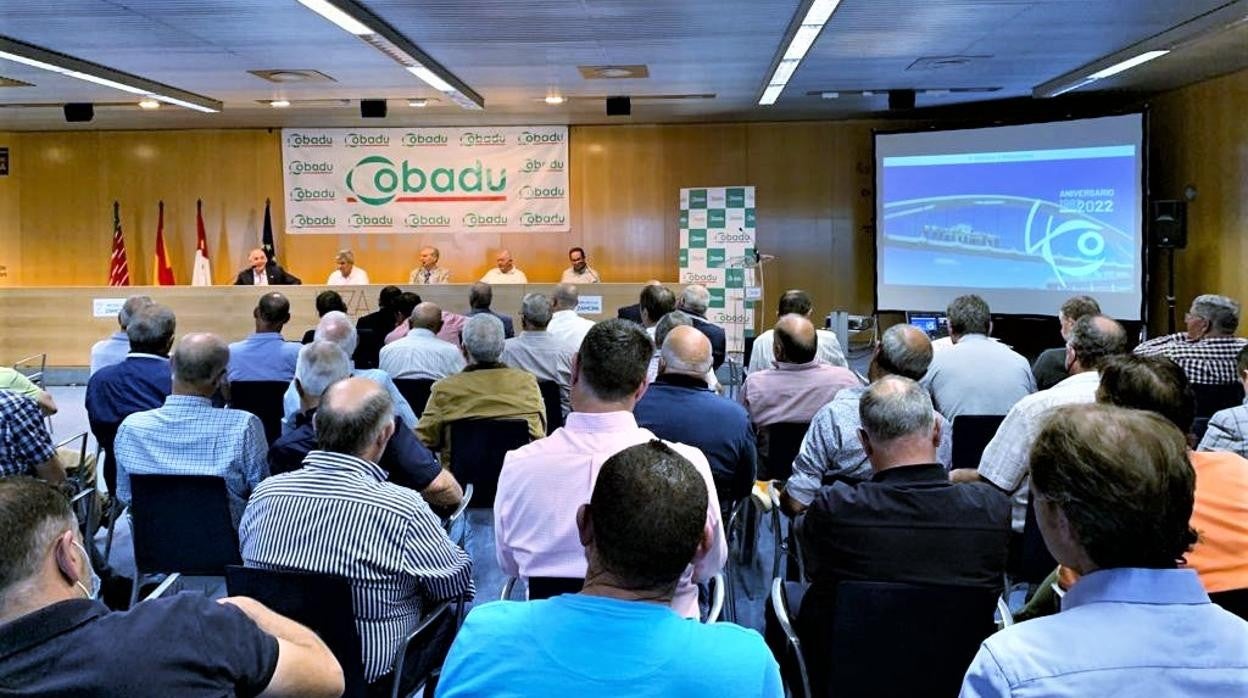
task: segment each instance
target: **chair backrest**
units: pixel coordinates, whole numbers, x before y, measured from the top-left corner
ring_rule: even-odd
[[[29,380],[41,389],[45,389],[45,383],[44,378],[46,370],[47,353],[42,353],[21,358],[14,363],[13,368],[22,374]]]
[[[1021,548],[1021,553],[1017,573],[1020,580],[1033,584],[1039,584],[1057,567],[1057,563],[1049,551],[1045,543],[1037,521],[1032,498],[1029,493],[1028,499]]]
[[[395,386],[407,401],[417,417],[421,416],[429,399],[432,386],[436,380],[430,379],[394,379]]]
[[[546,414],[546,431],[548,435],[564,425],[564,421],[560,388],[557,382],[552,380],[539,380],[538,385],[544,402]]]
[[[228,594],[254,598],[278,613],[306,626],[318,634],[338,660],[343,669],[346,686],[345,696],[365,696],[367,687],[362,660],[361,641],[355,624],[350,582],[347,578],[335,575],[298,571],[262,569],[231,565],[226,567],[225,573]]]
[[[809,666],[825,668],[815,673],[814,695],[827,696],[957,696],[965,672],[983,640],[996,630],[993,619],[997,592],[981,588],[926,586],[886,582],[848,581],[838,583],[831,622],[819,627],[828,634],[818,643],[829,652],[828,656],[806,657]]]
[[[379,367],[379,358],[380,352],[384,345],[385,334],[373,328],[357,326],[357,334],[358,338],[357,347],[352,357],[353,363],[356,369],[374,369]]]
[[[763,472],[759,476],[759,480],[786,480],[792,474],[792,464],[800,450],[801,444],[810,426],[809,422],[785,422],[772,424],[765,427],[766,433],[767,452],[762,465]]]
[[[289,382],[277,381],[240,381],[230,383],[230,407],[250,412],[259,418],[263,424],[267,440],[270,445],[281,436],[281,422],[283,415],[283,396],[289,386]]]
[[[952,426],[952,467],[977,469],[986,446],[996,433],[1005,415],[959,415],[954,418]]]
[[[1212,417],[1217,411],[1237,406],[1243,403],[1245,395],[1243,387],[1239,382],[1218,384],[1192,384],[1195,401],[1195,417],[1200,418]]]
[[[1240,618],[1248,621],[1248,588],[1238,589],[1211,593],[1210,596],[1211,601]]]
[[[528,424],[525,420],[505,419],[470,419],[454,421],[450,425],[451,457],[451,470],[462,485],[474,484],[473,508],[489,508],[493,506],[498,479],[506,452],[530,443]]]
[[[584,585],[584,578],[536,577],[531,577],[527,579],[528,589],[528,600],[535,600],[545,599],[567,593],[579,593]]]
[[[211,476],[173,475],[134,475],[130,476],[132,497],[130,506],[136,566],[139,572],[182,573],[186,575],[220,576],[227,565],[240,563],[238,537],[233,525],[224,478]]]

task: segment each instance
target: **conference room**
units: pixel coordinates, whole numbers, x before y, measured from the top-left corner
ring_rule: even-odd
[[[729,695],[756,696],[1240,695],[1248,692],[1248,342],[1239,326],[1248,221],[1248,0],[483,0],[0,1],[0,524],[11,532],[0,556],[0,684],[21,695]]]

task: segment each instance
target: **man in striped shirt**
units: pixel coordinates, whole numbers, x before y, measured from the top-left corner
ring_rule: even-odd
[[[347,378],[328,387],[314,419],[320,449],[309,452],[300,470],[268,478],[253,494],[240,527],[241,555],[247,566],[271,569],[290,569],[345,576],[352,582],[355,621],[361,637],[365,677],[371,684],[387,678],[397,649],[419,622],[425,603],[474,595],[469,556],[449,540],[436,517],[418,493],[386,481],[386,473],[376,464],[395,428],[392,404],[384,388],[366,378]]]

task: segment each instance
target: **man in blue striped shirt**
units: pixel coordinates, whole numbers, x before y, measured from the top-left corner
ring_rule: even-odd
[[[449,540],[436,517],[418,493],[386,481],[386,473],[377,463],[395,427],[392,403],[384,389],[372,380],[357,377],[338,381],[326,390],[314,419],[320,449],[309,452],[300,470],[272,477],[259,486],[250,501],[240,527],[241,555],[247,566],[272,569],[291,569],[344,576],[352,581],[355,621],[361,637],[365,677],[373,684],[390,673],[396,651],[419,622],[424,604],[474,594],[470,556]]]

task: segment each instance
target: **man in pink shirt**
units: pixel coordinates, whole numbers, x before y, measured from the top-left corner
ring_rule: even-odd
[[[645,375],[654,348],[644,330],[629,321],[615,319],[597,323],[588,333],[572,363],[571,411],[564,426],[548,437],[507,453],[500,476],[494,508],[495,532],[498,561],[504,574],[527,577],[584,578],[587,564],[576,523],[577,508],[589,501],[599,470],[607,459],[625,448],[657,439],[652,432],[638,427],[631,410],[646,388]],[[699,546],[691,565],[683,572],[671,604],[673,609],[688,618],[699,617],[696,581],[706,580],[721,570],[727,556],[720,511],[708,462],[698,449],[682,444],[668,444],[695,466],[708,490],[705,538],[710,547]]]
[[[753,372],[748,375],[739,394],[741,402],[747,409],[752,423],[758,428],[778,423],[809,423],[819,409],[829,402],[842,388],[861,386],[861,381],[850,369],[821,362],[817,356],[818,348],[816,331],[810,320],[802,315],[788,314],[780,318],[774,328],[774,352],[776,368]]]

